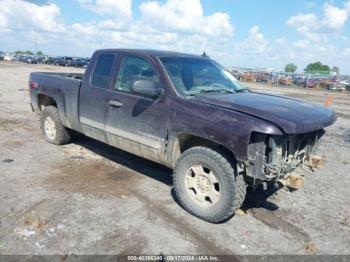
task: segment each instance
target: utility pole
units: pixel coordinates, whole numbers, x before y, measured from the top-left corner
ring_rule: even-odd
[[[35,23],[34,30],[34,54],[38,53],[37,52],[37,27]]]

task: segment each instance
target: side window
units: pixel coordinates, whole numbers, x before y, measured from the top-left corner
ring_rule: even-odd
[[[131,88],[135,81],[140,80],[150,80],[159,83],[159,76],[151,62],[143,58],[135,56],[126,56],[124,59],[119,72],[118,79],[116,84],[115,89],[126,92],[132,92]]]
[[[116,57],[112,54],[100,54],[98,58],[92,77],[91,81],[91,85],[95,87],[104,88],[108,88],[112,77],[113,67],[114,57]]]

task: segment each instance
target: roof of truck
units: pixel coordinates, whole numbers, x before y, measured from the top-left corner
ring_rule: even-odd
[[[145,49],[101,49],[96,51],[97,52],[116,52],[135,53],[149,55],[157,57],[164,57],[168,56],[175,57],[184,57],[203,58],[208,58],[208,57],[200,55],[198,55],[183,53],[172,51],[159,50]]]

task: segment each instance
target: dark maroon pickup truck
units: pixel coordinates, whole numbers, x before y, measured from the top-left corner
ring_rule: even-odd
[[[46,140],[57,145],[69,143],[71,130],[77,131],[105,143],[164,165],[174,169],[173,182],[176,194],[181,205],[189,212],[205,220],[212,222],[224,221],[233,215],[243,202],[247,186],[256,187],[260,184],[272,183],[288,175],[310,157],[314,145],[324,133],[324,128],[332,124],[337,118],[331,109],[314,105],[291,98],[253,92],[241,86],[234,77],[216,62],[207,57],[171,52],[144,50],[125,50],[116,49],[96,51],[89,64],[85,74],[35,73],[30,74],[31,103],[33,110],[41,114],[41,127]]]

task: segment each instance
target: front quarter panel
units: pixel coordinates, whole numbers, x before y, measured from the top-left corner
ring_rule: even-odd
[[[174,136],[177,136],[181,134],[189,134],[206,139],[221,145],[230,150],[238,161],[245,161],[247,156],[247,151],[251,133],[256,132],[271,134],[282,135],[281,129],[270,123],[239,112],[219,107],[206,104],[188,99],[184,98],[179,100],[178,98],[172,108],[176,108],[176,113],[171,125],[170,129]]]

